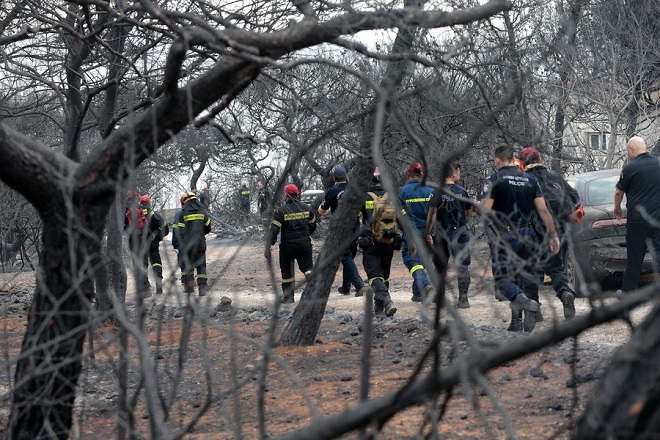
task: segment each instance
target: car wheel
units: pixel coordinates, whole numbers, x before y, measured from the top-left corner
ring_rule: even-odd
[[[569,283],[573,285],[577,297],[583,297],[588,296],[582,290],[584,283],[581,282],[579,278],[575,263],[575,259],[574,255],[570,252],[566,252],[564,256],[564,266],[566,274],[568,278]]]

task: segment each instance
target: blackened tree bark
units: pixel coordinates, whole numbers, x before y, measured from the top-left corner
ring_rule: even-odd
[[[660,333],[657,326],[660,321],[660,307],[657,303],[642,324],[636,328],[629,342],[617,352],[604,375],[595,389],[595,394],[579,421],[573,438],[583,440],[611,438],[624,439],[656,439],[660,430],[660,359]]]

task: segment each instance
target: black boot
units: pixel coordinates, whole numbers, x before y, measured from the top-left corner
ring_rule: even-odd
[[[511,322],[507,330],[514,332],[522,332],[523,330],[522,310],[513,307],[512,304],[511,311],[512,313]]]
[[[163,292],[163,282],[162,284],[163,279],[158,277],[156,277],[156,294],[162,294]]]
[[[463,309],[469,308],[470,306],[468,299],[468,295],[466,291],[464,292],[459,292],[457,307]]]
[[[537,322],[537,313],[539,309],[539,303],[528,298],[525,294],[522,293],[517,295],[511,303],[511,309],[517,313],[523,313],[523,328],[525,332],[532,332]]]

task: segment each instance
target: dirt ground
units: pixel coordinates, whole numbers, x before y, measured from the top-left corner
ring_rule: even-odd
[[[359,404],[364,298],[337,294],[341,274],[336,279],[314,347],[281,347],[264,351],[272,325],[279,336],[294,308],[285,307],[274,321],[271,311],[275,290],[279,293],[279,282],[272,286],[263,252],[263,242],[256,238],[210,238],[207,261],[211,287],[208,297],[186,299],[175,276],[175,256],[168,241],[161,245],[169,292],[145,300],[145,326],[150,357],[156,365],[146,376],[155,377],[159,387],[158,403],[167,406],[167,427],[192,439],[258,439],[259,374],[265,352],[270,356],[264,394],[265,431],[273,439],[311,424],[313,420],[353,409]],[[571,341],[566,341],[491,371],[480,386],[457,386],[440,421],[440,408],[448,396],[442,395],[438,402],[405,410],[386,423],[376,438],[389,439],[426,438],[433,429],[440,437],[456,439],[511,438],[568,438],[571,427],[582,412],[612,353],[628,339],[630,332],[626,324],[615,322],[592,330]],[[369,396],[374,399],[398,390],[411,376],[432,338],[432,308],[411,302],[411,279],[397,252],[391,278],[391,295],[399,310],[393,318],[376,318],[373,323]],[[95,439],[116,437],[118,326],[106,322],[94,329],[92,343],[88,340],[71,438]],[[509,304],[495,300],[486,244],[476,241],[472,250],[470,308],[458,311],[475,339],[485,345],[511,344],[527,336],[505,331],[510,315]],[[3,314],[3,373],[0,381],[4,427],[11,397],[9,392],[26,322],[26,312],[34,284],[33,272],[0,274],[0,298]],[[137,434],[150,439],[146,393],[137,385],[141,379],[138,350],[134,337],[130,349],[130,380],[133,390],[141,390],[134,398]],[[538,324],[533,333],[550,330],[562,318],[561,305],[546,285],[541,292],[545,321]],[[442,366],[458,362],[470,349],[465,341],[457,342],[453,349],[449,338],[442,341]],[[138,315],[131,283],[127,311],[132,320]],[[578,314],[589,312],[587,300],[576,300]],[[633,321],[639,322],[649,310],[645,308],[633,312]],[[449,296],[455,300],[455,282],[450,281]],[[422,364],[422,373],[430,367],[428,360]],[[341,438],[357,438],[355,431]],[[362,275],[361,254],[357,259]]]

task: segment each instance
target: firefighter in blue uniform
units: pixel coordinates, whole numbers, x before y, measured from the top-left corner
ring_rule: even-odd
[[[408,177],[407,183],[399,189],[399,199],[403,208],[402,217],[408,217],[413,224],[417,234],[426,242],[425,237],[426,220],[428,215],[429,199],[433,188],[419,185],[423,172],[421,164],[413,163],[407,167]],[[431,301],[433,294],[433,288],[428,279],[426,272],[416,248],[413,238],[407,236],[404,229],[402,249],[403,261],[413,278],[412,292],[414,296],[410,299],[414,302]]]

